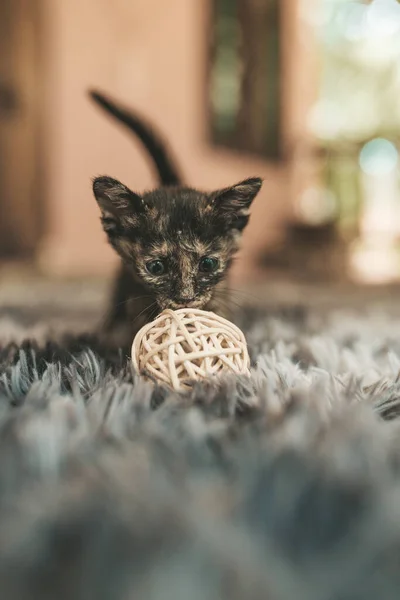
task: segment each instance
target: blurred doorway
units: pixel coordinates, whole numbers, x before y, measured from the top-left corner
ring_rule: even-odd
[[[39,125],[37,100],[39,96],[38,45],[39,35],[38,26],[39,0],[0,0],[0,241],[0,258],[32,258],[40,235],[40,198],[38,192],[38,173],[39,169],[38,134]]]
[[[281,0],[211,0],[209,35],[209,48],[207,82],[207,101],[211,140],[215,145],[260,157],[270,161],[278,161],[282,158],[281,151],[281,106],[282,94],[281,83],[282,69],[281,44],[285,26]]]

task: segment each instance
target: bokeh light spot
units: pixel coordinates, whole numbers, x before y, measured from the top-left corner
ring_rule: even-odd
[[[384,175],[393,171],[396,167],[398,163],[398,151],[394,144],[388,140],[383,138],[377,138],[370,141],[364,145],[360,153],[359,160],[360,167],[366,174],[373,175]]]

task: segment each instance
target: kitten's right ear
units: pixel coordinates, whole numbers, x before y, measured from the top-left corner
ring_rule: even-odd
[[[102,213],[102,221],[104,230],[109,234],[115,232],[123,226],[124,217],[136,214],[143,209],[143,199],[137,194],[133,192],[126,186],[117,180],[106,176],[98,177],[93,180],[93,192]]]
[[[258,177],[253,177],[242,181],[230,187],[219,190],[211,195],[211,201],[215,211],[223,220],[226,225],[231,228],[241,232],[247,225],[249,218],[249,210],[252,203],[262,186],[262,179]]]

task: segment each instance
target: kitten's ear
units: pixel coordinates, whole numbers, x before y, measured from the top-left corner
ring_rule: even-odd
[[[141,197],[132,191],[126,186],[117,180],[106,176],[98,177],[93,180],[93,192],[102,213],[102,218],[113,220],[118,220],[122,219],[124,215],[129,214],[136,213],[143,209],[143,201]]]
[[[237,230],[242,231],[247,224],[249,219],[249,208],[254,199],[262,187],[262,178],[255,177],[247,179],[233,186],[217,191],[212,194],[211,199],[214,208],[225,221],[229,227]]]

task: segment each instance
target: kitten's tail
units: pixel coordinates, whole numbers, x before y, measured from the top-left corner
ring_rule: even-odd
[[[146,120],[132,110],[128,109],[96,90],[89,90],[89,95],[92,100],[118,121],[124,125],[137,136],[149,153],[157,170],[158,177],[161,184],[165,186],[182,185],[182,180],[174,161],[171,156],[166,144],[162,138],[154,131],[151,125],[146,122]]]

